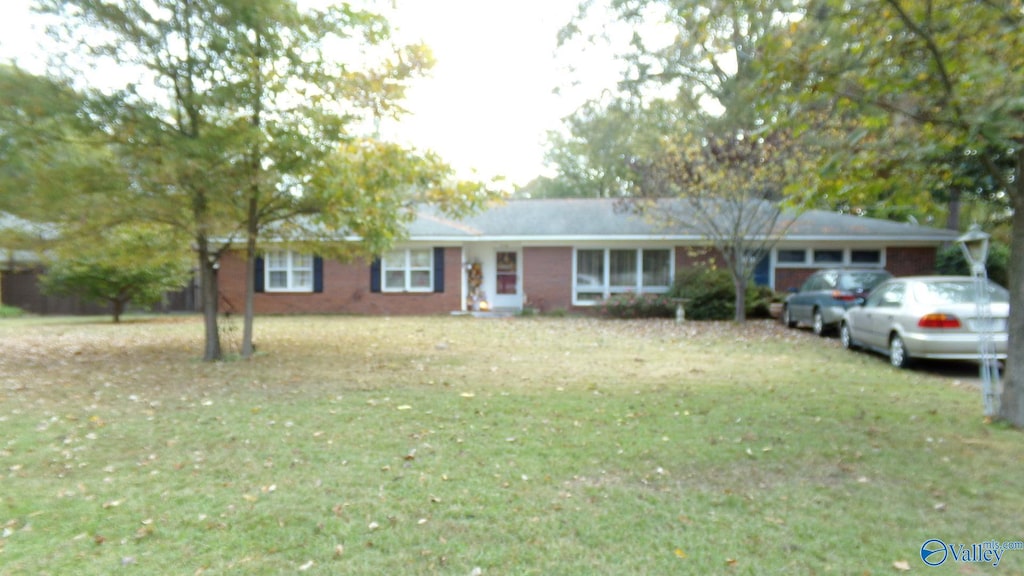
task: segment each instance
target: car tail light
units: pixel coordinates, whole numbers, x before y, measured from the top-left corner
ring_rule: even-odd
[[[855,301],[858,297],[857,295],[850,293],[837,290],[832,292],[832,298],[837,300],[844,301]]]
[[[918,327],[925,328],[936,328],[940,329],[961,328],[961,322],[956,316],[945,314],[935,313],[937,314],[928,314],[920,318],[918,323]]]

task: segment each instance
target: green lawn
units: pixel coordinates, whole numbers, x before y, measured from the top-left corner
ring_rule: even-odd
[[[952,543],[1024,540],[1024,435],[983,421],[978,389],[927,372],[895,371],[879,357],[842,351],[835,342],[759,321],[740,328],[727,323],[628,322],[575,319],[277,317],[257,319],[257,358],[206,365],[200,361],[202,328],[199,318],[148,318],[113,326],[105,319],[4,319],[0,328],[0,574],[472,574],[738,574],[885,574],[906,572],[943,574],[1024,573],[1024,551],[1004,552],[999,566],[955,563],[931,569],[920,560],[921,544],[933,537]],[[225,343],[236,346],[241,327],[235,318],[224,324]]]

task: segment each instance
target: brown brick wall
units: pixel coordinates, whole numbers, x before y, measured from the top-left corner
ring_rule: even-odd
[[[445,248],[445,291],[441,293],[370,293],[370,263],[365,261],[343,263],[325,258],[323,269],[324,292],[320,293],[256,293],[254,303],[255,313],[260,314],[318,313],[375,314],[384,315],[445,314],[460,309],[462,273],[460,248]],[[241,313],[244,305],[244,257],[238,252],[230,252],[222,258],[219,277],[220,285],[220,311],[225,312]]]
[[[324,293],[256,293],[255,309],[258,314],[315,313],[345,313],[374,315],[444,314],[461,309],[462,261],[461,248],[445,248],[445,293],[406,294],[370,293],[370,263],[363,261],[347,263],[324,259]],[[523,289],[527,298],[525,305],[541,311],[564,310],[592,310],[588,307],[572,307],[573,247],[525,247],[523,251]],[[232,252],[222,259],[220,271],[220,310],[241,313],[244,303],[244,262],[240,253]],[[934,273],[936,249],[931,247],[896,247],[886,249],[886,269],[898,276]],[[799,286],[816,268],[776,268],[775,273],[775,288],[781,292]],[[712,259],[713,253],[708,249],[679,246],[676,250],[676,270],[705,263]]]
[[[935,274],[936,249],[932,247],[888,247],[886,251],[886,269],[896,276],[926,275]]]
[[[799,289],[807,278],[818,269],[812,268],[776,268],[775,273],[775,290],[781,292],[785,292],[793,288]]]
[[[523,251],[523,290],[527,300],[525,305],[543,312],[559,309],[572,309],[572,291],[573,249],[569,247],[526,247]]]

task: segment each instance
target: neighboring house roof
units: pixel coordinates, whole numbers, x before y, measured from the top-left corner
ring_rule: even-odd
[[[45,240],[52,239],[57,236],[56,226],[48,224],[41,224],[30,221],[5,212],[0,212],[0,268],[6,267],[12,264],[37,264],[40,260],[38,253],[34,251],[19,249],[15,248],[24,238],[35,238]],[[15,239],[14,249],[10,246],[5,246],[3,241],[6,234],[8,240]]]
[[[669,228],[653,220],[631,212],[614,199],[545,199],[541,200],[516,200],[494,204],[478,214],[459,220],[448,218],[433,206],[424,206],[409,229],[410,240],[457,241],[540,241],[619,240],[698,240],[704,237],[701,233],[681,227]],[[817,210],[802,212],[787,231],[786,242],[837,240],[864,240],[939,243],[955,240],[959,233],[954,231]]]

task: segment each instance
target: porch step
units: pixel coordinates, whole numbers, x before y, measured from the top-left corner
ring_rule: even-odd
[[[510,308],[497,308],[487,311],[453,311],[451,315],[466,315],[478,318],[505,318],[517,316],[520,312],[520,309]]]

